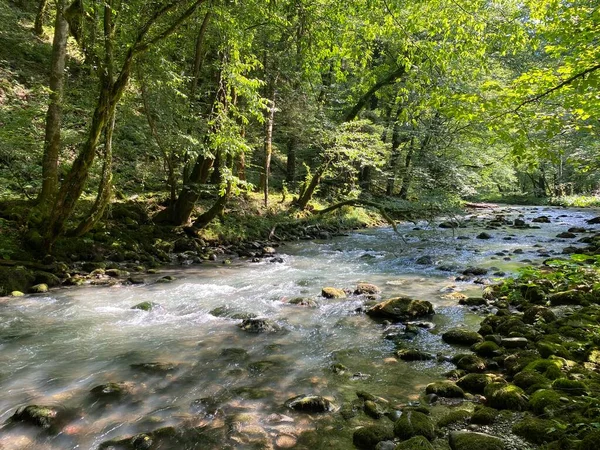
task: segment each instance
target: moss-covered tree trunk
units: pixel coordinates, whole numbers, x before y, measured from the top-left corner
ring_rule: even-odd
[[[34,24],[34,31],[37,36],[42,36],[43,33],[44,17],[48,1],[49,0],[40,0],[38,4],[38,8]],[[59,15],[58,10],[64,8],[64,0],[57,0],[57,17]]]
[[[66,4],[66,0],[58,0],[57,3],[54,36],[53,41],[49,86],[50,92],[49,103],[46,116],[44,150],[42,161],[42,188],[37,200],[41,208],[47,210],[51,207],[53,201],[58,191],[58,166],[61,142],[61,130],[63,97],[64,87],[67,39],[69,34],[69,25],[63,14]]]

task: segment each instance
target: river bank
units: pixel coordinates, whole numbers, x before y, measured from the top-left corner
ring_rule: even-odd
[[[566,255],[564,248],[581,250],[593,235],[590,211],[532,208],[505,209],[479,212],[456,222],[405,224],[397,235],[390,229],[372,229],[331,239],[289,242],[276,249],[279,254],[252,264],[241,259],[210,261],[185,269],[172,267],[160,274],[146,274],[147,284],[72,288],[7,300],[1,306],[3,359],[7,364],[0,378],[0,388],[6,394],[0,404],[0,420],[14,423],[0,430],[0,442],[8,449],[18,441],[34,448],[98,448],[173,448],[352,448],[375,448],[374,438],[382,436],[390,448],[408,439],[407,432],[393,429],[402,416],[423,419],[417,413],[428,412],[425,429],[435,424],[431,438],[435,448],[467,448],[450,439],[449,431],[482,431],[504,437],[503,448],[536,448],[540,445],[512,432],[512,424],[526,412],[501,409],[493,426],[476,424],[472,411],[484,405],[484,393],[474,392],[458,379],[474,377],[459,371],[456,357],[470,348],[447,342],[446,334],[456,328],[481,334],[475,340],[495,338],[501,354],[480,354],[486,368],[475,365],[476,375],[515,384],[501,357],[522,351],[539,359],[537,343],[530,335],[509,336],[527,339],[526,349],[508,349],[502,341],[503,328],[494,321],[491,333],[479,324],[487,313],[505,319],[520,311],[502,304],[510,294],[487,287],[518,268]],[[437,314],[400,321],[362,314],[381,301],[400,296],[429,301]],[[22,424],[28,420],[26,405],[44,405],[61,417],[58,435]],[[317,397],[296,411],[291,400],[301,394]],[[241,326],[249,316],[269,320],[264,327]],[[446,384],[425,388],[443,379],[449,372],[462,392]],[[339,299],[326,298],[323,287],[342,289]],[[555,236],[575,227],[586,229],[573,238]],[[378,286],[380,291],[359,289],[360,280]],[[429,448],[413,439],[405,448]],[[153,282],[164,275],[176,279],[166,284]],[[575,375],[563,367],[561,379]],[[562,435],[573,441],[580,438],[571,432]],[[150,308],[131,309],[146,301]],[[253,329],[273,331],[252,334]],[[457,417],[443,418],[459,410]]]

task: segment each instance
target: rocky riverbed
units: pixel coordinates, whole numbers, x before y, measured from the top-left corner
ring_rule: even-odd
[[[43,287],[34,295],[0,299],[0,421],[0,448],[6,449],[311,448],[417,449],[442,448],[462,449],[595,448],[597,419],[598,319],[595,272],[596,235],[593,211],[517,207],[483,211],[434,223],[405,224],[398,235],[385,228],[307,242],[257,243],[250,249],[222,249],[200,265],[148,273],[115,261],[64,272],[90,286],[46,291]],[[517,281],[506,281],[518,268],[547,261],[542,272],[528,271]],[[589,254],[570,261],[569,254]]]

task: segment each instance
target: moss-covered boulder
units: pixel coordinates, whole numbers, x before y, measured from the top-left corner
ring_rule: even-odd
[[[300,395],[289,399],[285,402],[285,406],[296,411],[312,413],[322,413],[335,411],[337,408],[333,402],[325,397],[313,395]]]
[[[546,307],[536,305],[528,308],[524,311],[523,320],[526,324],[533,324],[538,323],[542,321],[546,323],[551,323],[557,320],[556,314],[550,309]]]
[[[458,423],[463,423],[471,417],[471,412],[467,410],[463,409],[457,409],[449,412],[440,418],[437,422],[437,427],[446,427],[453,424]]]
[[[20,266],[10,268],[6,267],[0,267],[0,296],[8,295],[13,291],[27,292],[33,283],[35,278],[32,272],[21,266]]]
[[[435,450],[435,448],[425,437],[421,436],[415,436],[412,438],[404,441],[400,443],[396,446],[394,450]]]
[[[395,297],[379,303],[368,309],[366,312],[369,316],[376,318],[388,319],[396,321],[401,321],[410,320],[434,314],[433,305],[428,301],[414,299],[407,297]]]
[[[420,350],[414,349],[402,349],[396,352],[396,356],[405,361],[420,361],[431,360],[435,359],[435,355]]]
[[[52,273],[44,271],[36,271],[33,273],[34,277],[34,284],[45,284],[49,287],[55,287],[60,285],[60,280],[57,276]]]
[[[548,296],[549,301],[552,306],[565,305],[581,305],[587,303],[587,297],[586,293],[575,289],[565,291],[557,292]]]
[[[459,431],[450,433],[449,440],[450,446],[452,450],[504,450],[505,447],[503,442],[500,438],[482,433]]]
[[[443,341],[450,344],[455,344],[459,345],[470,346],[479,342],[483,342],[483,337],[479,333],[462,328],[457,328],[446,331],[442,336]]]
[[[382,441],[390,440],[394,438],[393,426],[377,425],[368,425],[356,430],[353,435],[353,442],[356,447],[360,449],[369,450],[374,449],[377,444]]]
[[[478,306],[482,306],[487,304],[487,300],[481,297],[468,297],[464,298],[460,298],[458,303],[461,305],[473,307]]]
[[[403,415],[394,423],[394,432],[396,436],[403,440],[409,439],[415,436],[422,436],[430,440],[435,439],[435,426],[431,419],[423,413],[415,411],[405,411]]]
[[[435,394],[441,397],[456,398],[464,398],[464,391],[455,383],[451,381],[440,381],[438,382],[431,383],[426,386],[426,394]]]
[[[322,289],[321,294],[324,298],[333,299],[338,299],[345,298],[347,297],[346,292],[342,289],[331,287],[325,287],[323,288]]]
[[[176,277],[170,275],[166,275],[166,276],[161,277],[156,280],[156,283],[160,283],[162,284],[166,283],[170,283],[176,280]]]
[[[471,373],[476,372],[481,372],[485,371],[486,367],[485,361],[481,358],[473,354],[459,354],[452,357],[452,362],[456,365],[458,369],[461,369]]]
[[[556,428],[555,423],[550,420],[530,417],[517,422],[512,428],[513,433],[524,438],[526,440],[532,443],[540,445],[549,442],[556,440],[560,437],[560,433]]]
[[[10,422],[19,423],[24,423],[38,427],[50,432],[57,432],[66,421],[66,411],[60,409],[52,406],[34,405],[28,405],[17,410],[10,418]]]
[[[503,352],[502,348],[496,343],[492,341],[485,340],[476,344],[471,347],[471,350],[475,352],[477,355],[485,357],[492,357],[501,355]]]
[[[484,395],[486,398],[486,404],[493,408],[502,410],[504,409],[521,411],[526,409],[528,405],[528,399],[524,391],[520,388],[512,384],[496,383],[490,383],[484,390]]]
[[[533,393],[530,397],[529,402],[529,406],[531,410],[535,413],[539,415],[547,413],[551,413],[551,411],[556,409],[560,407],[561,403],[561,395],[557,392],[551,389],[539,389]]]
[[[517,386],[526,391],[524,392],[530,393],[534,392],[539,389],[545,389],[550,387],[551,381],[543,375],[537,372],[524,370],[516,374],[513,378],[512,382]]]
[[[160,304],[153,302],[149,301],[146,301],[139,303],[131,307],[131,309],[140,310],[148,312],[160,307]]]
[[[544,341],[538,341],[536,344],[536,348],[540,354],[544,358],[548,358],[554,355],[564,358],[569,359],[572,357],[569,351],[565,347],[560,344],[552,342]]]
[[[485,387],[490,384],[496,382],[496,383],[501,382],[500,383],[504,382],[502,378],[496,375],[491,374],[477,373],[471,373],[462,377],[457,381],[457,385],[464,390],[471,393],[476,394],[483,394]]]
[[[573,380],[566,378],[559,378],[554,380],[551,387],[555,390],[564,392],[566,394],[573,396],[581,396],[586,395],[588,389],[585,383],[581,381],[577,380]]]
[[[471,416],[471,423],[481,425],[489,425],[494,423],[499,413],[496,409],[484,406],[478,405]]]
[[[43,283],[39,283],[41,284],[37,284],[30,287],[29,290],[30,293],[44,293],[48,292],[49,288],[48,285],[47,285]]]
[[[296,297],[291,299],[286,303],[293,305],[301,306],[311,308],[315,308],[319,306],[318,302],[315,300],[311,298],[307,297]]]
[[[581,440],[575,450],[598,450],[598,444],[600,441],[600,430],[590,432]]]
[[[96,386],[90,390],[90,395],[96,399],[103,400],[118,400],[130,394],[132,390],[132,386],[127,383],[118,383],[111,382]]]
[[[525,366],[524,370],[529,371],[533,371],[543,375],[544,376],[549,379],[552,380],[563,377],[564,375],[561,369],[563,368],[564,364],[562,360],[558,359],[536,359]]]

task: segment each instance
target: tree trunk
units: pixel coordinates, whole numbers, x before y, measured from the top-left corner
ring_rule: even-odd
[[[267,112],[267,116],[265,124],[264,154],[265,158],[263,170],[264,184],[263,183],[264,207],[268,207],[269,183],[270,169],[272,153],[272,138],[274,121],[275,107],[275,90],[272,86],[270,94],[269,108]]]
[[[196,40],[194,63],[192,74],[192,82],[190,90],[190,105],[194,106],[193,105],[196,98],[196,92],[199,80],[199,75],[202,67],[203,59],[202,53],[203,49],[206,31],[210,20],[211,15],[211,11],[208,11],[205,15]]]
[[[392,196],[395,189],[395,184],[397,171],[401,153],[400,150],[400,146],[403,141],[401,135],[401,126],[397,117],[394,122],[392,134],[392,145],[390,159],[388,169],[389,172],[386,189],[386,193],[388,196]]]
[[[406,200],[408,195],[408,191],[412,180],[411,166],[412,158],[414,154],[414,138],[411,138],[411,142],[405,159],[404,168],[404,173],[400,190],[399,195],[400,198]]]
[[[231,192],[231,182],[228,182],[225,194],[219,197],[217,201],[213,205],[210,209],[198,217],[194,222],[193,227],[197,229],[201,229],[207,226],[210,222],[223,213],[223,211],[229,199]]]
[[[301,194],[296,204],[296,205],[300,210],[304,210],[310,201],[319,183],[321,178],[328,167],[331,161],[325,161],[318,167],[311,180],[309,184],[305,188]]]
[[[66,49],[69,32],[69,26],[63,14],[66,0],[58,0],[57,5],[54,36],[53,41],[52,56],[49,85],[50,93],[49,104],[46,116],[44,150],[42,162],[42,188],[37,200],[43,209],[48,210],[58,191],[58,161],[60,152],[61,138],[62,109],[64,86],[64,75],[66,59]]]
[[[38,5],[38,9],[35,20],[34,27],[34,31],[37,36],[42,36],[43,32],[43,26],[45,11],[47,6],[48,0],[40,0]],[[57,0],[57,20],[58,18],[58,11],[61,10],[61,16],[62,14],[62,9],[64,9],[64,0]]]
[[[288,140],[287,153],[286,178],[286,180],[292,188],[296,181],[296,155],[298,140],[294,135]]]
[[[112,194],[112,141],[115,124],[115,116],[114,113],[105,129],[105,154],[101,181],[95,202],[90,211],[86,219],[80,223],[76,230],[72,234],[75,236],[82,236],[93,228],[103,216],[104,212],[110,201]]]

